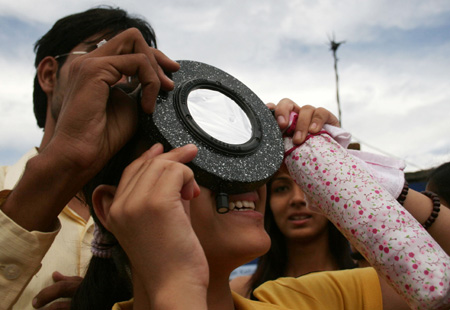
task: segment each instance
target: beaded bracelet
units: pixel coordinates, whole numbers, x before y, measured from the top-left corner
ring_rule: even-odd
[[[406,199],[406,197],[408,193],[409,189],[409,185],[406,179],[402,190],[398,198],[397,199],[398,202],[403,206]]]
[[[435,221],[439,214],[440,210],[440,200],[437,194],[434,193],[429,191],[422,191],[421,193],[425,195],[431,199],[433,203],[433,209],[429,217],[423,225],[424,229],[429,229],[431,226]]]

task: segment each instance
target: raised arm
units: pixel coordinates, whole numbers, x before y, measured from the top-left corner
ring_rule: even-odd
[[[450,289],[449,285],[450,267],[450,259],[446,253],[417,220],[425,222],[432,209],[430,200],[422,195],[412,192],[405,202],[406,207],[410,209],[411,214],[403,208],[392,195],[373,179],[363,165],[327,134],[312,136],[299,147],[294,147],[290,138],[286,139],[286,150],[290,150],[285,161],[291,174],[316,205],[355,246],[377,270],[382,277],[387,280],[413,309],[447,309],[450,303]],[[447,214],[445,210],[436,221],[436,225],[431,232],[436,235],[439,228],[447,222]],[[447,247],[445,241],[442,246]]]
[[[134,307],[143,309],[151,305],[155,309],[206,309],[209,276],[208,265],[204,251],[191,225],[189,200],[199,195],[200,189],[194,179],[193,172],[184,163],[191,161],[197,153],[197,148],[193,145],[187,145],[162,154],[163,147],[158,143],[126,168],[117,188],[107,185],[101,185],[94,190],[93,201],[95,212],[104,227],[114,234],[130,260],[133,284]]]
[[[69,89],[65,90],[61,111],[52,137],[47,145],[40,150],[39,154],[29,161],[22,178],[1,207],[2,211],[11,219],[26,230],[49,231],[54,229],[58,214],[82,187],[133,134],[136,122],[136,101],[118,88],[111,88],[125,76],[137,75],[142,86],[142,106],[146,112],[152,112],[161,85],[167,89],[173,87],[170,80],[165,76],[161,67],[169,71],[177,70],[178,65],[159,51],[149,47],[137,29],[130,29],[123,32],[92,52],[74,59],[71,64],[69,76]],[[47,64],[56,66],[56,59],[49,57],[43,61]]]
[[[13,274],[0,277],[0,298],[4,307],[9,308],[20,295],[32,277],[39,269],[43,258],[52,244],[59,227],[58,215],[83,186],[131,136],[135,132],[137,104],[135,99],[120,89],[119,84],[123,82],[125,76],[136,76],[142,86],[142,107],[147,112],[153,112],[155,100],[160,88],[169,89],[173,87],[173,83],[162,72],[178,70],[178,65],[159,51],[149,47],[137,28],[124,31],[95,50],[83,56],[74,56],[61,67],[55,58],[49,56],[44,58],[38,68],[38,77],[50,100],[61,100],[61,110],[55,124],[45,127],[45,136],[38,155],[29,160],[22,177],[11,191],[1,191],[0,196],[1,219],[0,262],[2,267],[11,269]],[[58,84],[62,76],[68,79],[67,88],[60,89],[57,96],[55,89],[62,86]],[[51,119],[49,106],[47,119]]]

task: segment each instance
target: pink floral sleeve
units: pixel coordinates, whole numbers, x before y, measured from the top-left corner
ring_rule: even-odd
[[[376,182],[360,163],[326,133],[310,136],[306,142],[299,147],[293,148],[291,138],[285,138],[285,147],[289,154],[285,157],[285,162],[293,178],[305,191],[309,198],[336,226],[371,264],[395,289],[413,309],[450,309],[450,258],[420,224],[383,187]]]

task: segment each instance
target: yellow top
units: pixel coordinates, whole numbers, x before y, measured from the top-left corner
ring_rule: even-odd
[[[378,276],[376,272],[373,268],[358,268],[358,269],[335,271],[313,273],[297,278],[283,278],[273,281],[268,281],[256,289],[254,293],[255,297],[264,302],[275,305],[279,305],[286,309],[382,309],[382,295]]]
[[[382,295],[378,277],[376,271],[372,268],[360,268],[358,269],[313,273],[297,278],[283,278],[273,281],[269,281],[263,284],[255,290],[254,294],[260,301],[255,301],[247,299],[233,292],[233,299],[236,310],[280,310],[284,309],[297,310],[318,310],[329,309],[338,310],[342,309],[351,310],[382,310]],[[133,306],[133,300],[115,304],[112,310],[131,310]]]

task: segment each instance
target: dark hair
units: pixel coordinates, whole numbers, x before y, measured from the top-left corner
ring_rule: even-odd
[[[285,238],[275,221],[273,213],[270,206],[270,190],[271,181],[267,185],[267,196],[265,212],[265,218],[264,222],[265,228],[271,239],[271,247],[269,251],[259,258],[256,270],[249,280],[249,291],[251,298],[255,299],[252,292],[264,282],[272,280],[285,276],[286,269],[288,261],[287,252],[287,247]],[[351,251],[350,245],[348,241],[330,221],[328,222],[329,247],[332,255],[340,269],[349,269],[357,267],[350,255]]]
[[[441,165],[435,169],[431,172],[428,178],[427,184],[427,188],[431,191],[437,194],[444,203],[445,205],[450,206],[450,161]]]
[[[116,241],[112,249],[112,258],[102,258],[94,256],[91,259],[87,271],[83,280],[72,300],[71,309],[76,310],[92,309],[101,310],[106,309],[110,310],[115,303],[131,299],[133,295],[131,277],[129,270],[129,262],[126,254],[121,247]],[[122,149],[112,157],[102,170],[83,187],[82,193],[85,201],[90,208],[90,212],[98,228],[103,235],[107,236],[108,240],[116,240],[110,232],[104,228],[96,216],[92,206],[92,194],[96,187],[101,184],[110,185],[118,185],[124,169],[147,148],[151,144],[146,137],[145,140],[141,133],[143,131],[138,130],[134,137],[130,139]]]
[[[145,20],[135,16],[131,16],[124,10],[107,6],[101,6],[79,13],[67,16],[57,21],[51,29],[41,38],[35,43],[34,50],[36,54],[35,63],[36,68],[43,59],[48,56],[55,56],[70,52],[74,47],[83,42],[90,37],[97,34],[103,34],[111,37],[129,28],[138,28],[149,45],[156,48],[156,37],[153,29]],[[34,90],[33,94],[34,112],[39,128],[44,128],[46,120],[47,106],[47,96],[40,86],[38,78],[36,73],[34,81]],[[65,62],[65,56],[57,60],[60,66]]]

